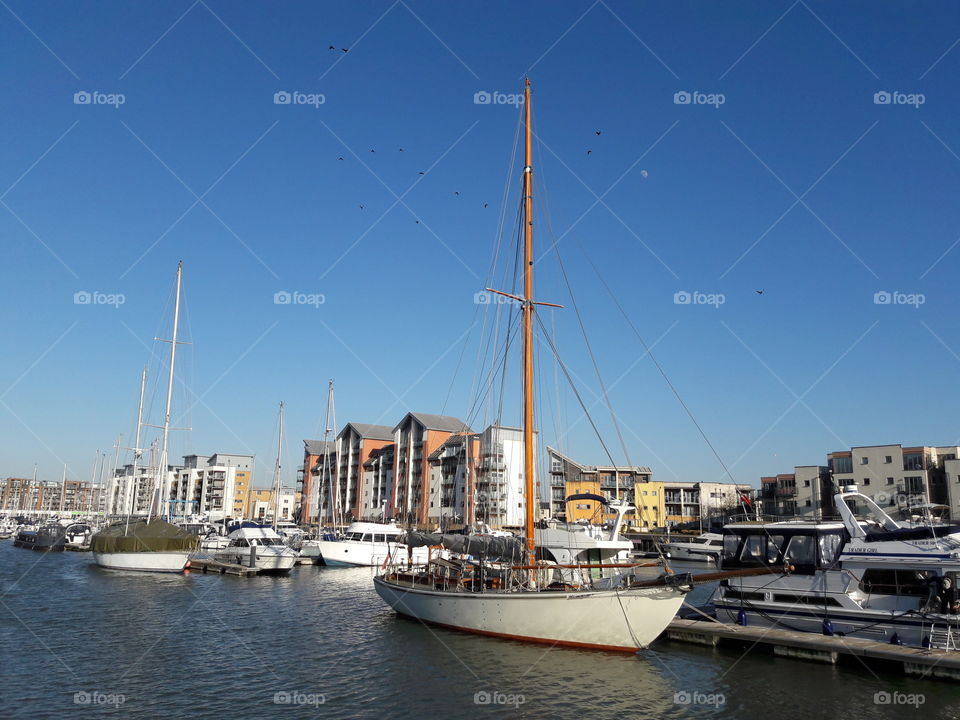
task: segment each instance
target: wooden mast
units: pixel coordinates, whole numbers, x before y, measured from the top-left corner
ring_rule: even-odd
[[[523,420],[524,442],[525,517],[528,564],[535,565],[536,553],[534,518],[535,487],[534,416],[533,396],[534,388],[533,347],[533,216],[531,98],[530,83],[528,77],[525,82],[524,98],[525,102],[525,160],[523,182],[525,231],[524,240],[523,353]]]

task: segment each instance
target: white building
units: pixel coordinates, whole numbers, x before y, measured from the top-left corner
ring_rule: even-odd
[[[190,455],[184,457],[184,466],[174,471],[170,490],[169,501],[174,515],[198,515],[207,516],[212,521],[219,520],[233,515],[236,479],[238,471],[250,473],[253,465],[253,456],[217,453],[211,456]]]
[[[278,520],[289,520],[293,519],[297,504],[296,497],[296,490],[292,488],[281,488],[277,506]],[[257,497],[251,504],[251,516],[265,522],[272,522],[274,513],[274,491],[270,490],[266,497]]]

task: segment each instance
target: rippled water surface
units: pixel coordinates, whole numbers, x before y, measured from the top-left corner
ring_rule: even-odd
[[[0,717],[23,718],[274,718],[325,717],[399,719],[499,717],[530,718],[739,718],[746,720],[809,718],[960,718],[960,684],[909,680],[898,674],[873,674],[864,669],[825,666],[730,649],[714,650],[665,641],[637,656],[548,648],[430,628],[394,615],[373,592],[370,570],[303,566],[286,577],[242,578],[202,574],[162,575],[111,572],[95,567],[90,554],[42,554],[0,543]],[[924,696],[921,707],[875,705],[877,692]]]

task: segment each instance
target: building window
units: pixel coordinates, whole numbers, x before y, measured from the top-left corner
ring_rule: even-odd
[[[893,485],[894,483],[894,478],[892,477],[887,477],[886,482],[887,485]]]
[[[870,484],[870,479],[868,478],[864,478],[863,481],[863,485],[865,486],[869,486]]]
[[[867,465],[868,463],[868,457],[861,457],[861,461],[860,464],[863,465]]]
[[[804,480],[804,487],[810,487],[811,483],[810,480]]]
[[[892,462],[892,457],[888,455],[889,456],[885,456],[884,463],[887,464],[891,464]]]
[[[807,507],[811,507],[811,500],[809,499],[808,498],[805,502],[805,506]]]

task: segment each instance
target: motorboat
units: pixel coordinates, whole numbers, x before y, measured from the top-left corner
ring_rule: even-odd
[[[318,539],[305,541],[301,550],[302,557],[311,557],[314,550],[318,553],[324,564],[331,566],[360,566],[377,567],[383,565],[389,556],[415,563],[425,563],[429,554],[426,547],[410,548],[399,541],[404,531],[395,524],[389,523],[355,522],[349,525],[341,536],[336,536],[331,531],[326,532]]]
[[[298,556],[297,552],[285,544],[283,538],[269,525],[265,525],[250,521],[230,525],[227,546],[211,551],[212,558],[220,562],[254,568],[265,573],[286,573],[295,565]]]
[[[837,493],[834,500],[841,520],[826,522],[794,521],[759,523],[735,523],[724,526],[721,568],[726,571],[767,566],[789,570],[773,576],[731,577],[721,581],[712,599],[719,620],[732,623],[860,638],[909,646],[955,650],[960,646],[960,525],[901,526],[872,500],[851,486]],[[864,509],[867,520],[859,520],[853,508]]]
[[[65,528],[58,522],[48,522],[35,529],[19,529],[15,537],[14,546],[41,551],[63,551],[65,543]]]
[[[706,532],[694,538],[672,540],[661,544],[665,555],[673,560],[678,560],[700,562],[718,562],[723,548],[723,535],[719,533]]]
[[[76,551],[86,551],[90,549],[90,545],[94,530],[90,523],[84,522],[74,522],[67,525],[64,532],[65,538],[65,549]]]

